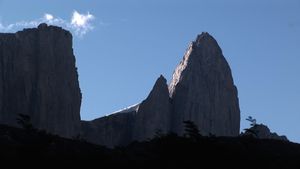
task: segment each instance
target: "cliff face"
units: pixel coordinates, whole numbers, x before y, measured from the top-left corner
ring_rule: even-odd
[[[82,137],[87,140],[87,141],[112,147],[116,145],[125,145],[135,140],[140,141],[144,140],[148,138],[152,138],[157,132],[163,133],[167,133],[170,131],[170,127],[171,121],[170,122],[171,107],[168,89],[168,87],[166,83],[166,79],[161,75],[157,80],[154,86],[149,95],[143,102],[139,104],[115,113],[111,115],[103,117],[90,121],[82,121],[81,123]]]
[[[198,126],[201,133],[205,135],[212,134],[219,136],[236,136],[239,134],[240,122],[240,115],[239,104],[236,87],[233,82],[230,68],[222,53],[222,52],[215,39],[207,33],[201,33],[194,42],[192,42],[185,54],[183,59],[174,72],[172,80],[169,86],[170,96],[172,100],[173,112],[172,117],[172,130],[177,133],[182,134],[183,132],[183,128],[182,121],[189,120],[193,121]]]
[[[102,145],[107,145],[105,146],[112,147],[118,145],[124,145],[129,144],[132,140],[133,142],[133,130],[135,117],[135,113],[133,110],[132,112],[118,113],[96,119],[92,121],[82,121],[81,124],[81,137],[88,141],[89,142]]]
[[[167,83],[166,79],[161,75],[157,80],[154,86],[149,95],[139,106],[139,108],[136,114],[135,124],[134,131],[133,136],[134,134],[134,140],[144,140],[147,138],[152,138],[157,132],[164,133],[170,133],[171,118],[170,120],[171,114],[171,106],[168,89]]]
[[[183,131],[182,121],[191,120],[199,127],[201,134],[207,135],[212,134],[219,136],[235,136],[239,134],[240,113],[236,87],[233,82],[230,68],[224,57],[220,48],[214,38],[207,33],[202,33],[189,47],[183,59],[174,72],[172,81],[168,87],[166,80],[162,75],[158,78],[148,97],[141,103],[132,107],[92,121],[80,121],[81,94],[78,81],[78,76],[72,46],[72,37],[70,33],[58,27],[41,24],[38,28],[28,29],[12,34],[0,34],[0,123],[17,126],[16,118],[18,114],[30,115],[34,127],[66,137],[72,137],[79,134],[88,141],[109,146],[124,145],[134,140],[143,140],[153,137],[156,132],[167,133],[171,131],[181,135]]]
[[[34,126],[40,129],[44,129],[52,133],[67,137],[75,136],[79,130],[80,124],[80,116],[81,94],[79,86],[77,70],[75,66],[75,58],[73,54],[72,43],[72,35],[68,32],[58,27],[41,24],[38,28],[28,29],[12,34],[0,34],[0,123],[17,126],[16,119],[18,114],[24,114],[29,115]]]
[[[240,114],[237,90],[233,82],[230,68],[222,53],[222,52],[215,39],[207,33],[202,33],[188,48],[183,59],[174,72],[172,81],[168,87],[164,77],[159,77],[148,97],[134,109],[125,110],[106,117],[100,118],[90,122],[83,122],[83,136],[89,141],[110,146],[129,143],[131,141],[136,140],[141,141],[154,136],[157,131],[164,133],[172,132],[183,135],[183,121],[190,120],[196,124],[203,135],[207,135],[211,134],[219,136],[236,136],[239,134],[240,122]]]

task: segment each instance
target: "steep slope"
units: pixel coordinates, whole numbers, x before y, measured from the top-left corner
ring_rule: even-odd
[[[161,131],[163,133],[168,133],[170,130],[170,119],[171,107],[169,97],[168,87],[166,83],[166,79],[161,75],[157,80],[155,84],[148,97],[141,103],[132,107],[113,114],[90,121],[81,121],[81,136],[88,141],[97,144],[101,144],[110,147],[117,145],[126,145],[131,142],[135,140],[141,141],[153,137],[157,131]]]
[[[71,33],[59,27],[49,26],[42,24],[37,28],[29,29],[25,29],[16,33],[6,34],[0,34],[0,123],[17,126],[16,119],[18,114],[24,114],[29,115],[34,126],[40,129],[44,129],[52,133],[58,134],[65,137],[72,137],[78,134],[80,123],[80,116],[81,94],[79,86],[77,70],[75,66],[75,58],[73,54],[72,43],[72,37]]]
[[[89,141],[100,144],[111,146],[123,144],[123,145],[135,140],[141,141],[153,137],[158,130],[164,133],[173,132],[182,135],[184,131],[183,128],[183,121],[190,120],[194,122],[200,130],[201,134],[206,135],[212,134],[219,136],[236,136],[239,134],[240,120],[240,114],[237,90],[233,82],[230,68],[222,53],[222,52],[215,39],[207,33],[201,33],[194,42],[192,42],[185,54],[183,59],[174,72],[172,81],[168,87],[166,83],[166,79],[162,76],[158,78],[148,97],[136,107],[124,110],[115,114],[97,119],[90,122],[82,122],[82,135]]]
[[[144,140],[148,138],[152,138],[156,132],[166,133],[170,133],[170,127],[171,121],[170,120],[171,112],[171,106],[169,96],[168,88],[166,79],[161,75],[157,80],[154,86],[149,95],[140,105],[138,111],[136,115],[134,131],[133,136],[134,134],[134,140]]]
[[[174,72],[172,80],[169,86],[170,96],[172,99],[173,110],[172,119],[172,130],[177,133],[182,134],[183,132],[183,128],[182,121],[187,120],[193,121],[199,128],[201,133],[206,135],[211,134],[222,136],[236,136],[239,134],[240,122],[240,114],[237,90],[233,82],[230,67],[225,59],[219,46],[214,38],[207,33],[203,33],[197,37],[197,38],[188,48],[182,60]]]

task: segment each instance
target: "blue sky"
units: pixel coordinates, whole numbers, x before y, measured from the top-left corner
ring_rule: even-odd
[[[249,1],[231,0],[206,1],[194,0],[153,0],[149,1],[133,0],[99,0],[95,1],[73,0],[29,0],[25,1],[7,0],[0,0],[0,30],[13,32],[22,28],[31,21],[40,21],[45,19],[45,14],[49,14],[55,19],[61,19],[60,24],[74,33],[74,52],[76,56],[83,99],[81,111],[81,118],[87,120],[97,118],[141,101],[147,96],[157,78],[162,74],[169,80],[175,68],[181,59],[189,42],[195,39],[197,34],[206,31],[215,37],[222,49],[223,53],[230,65],[233,73],[235,83],[238,87],[241,112],[241,130],[249,126],[245,118],[250,115],[257,119],[258,123],[264,123],[277,133],[287,135],[290,140],[300,142],[300,35],[300,0],[253,0]],[[75,10],[80,15],[71,25]]]

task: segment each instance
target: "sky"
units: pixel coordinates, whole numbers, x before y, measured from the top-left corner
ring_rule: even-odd
[[[109,114],[123,108],[140,102],[146,98],[160,74],[164,75],[169,83],[174,70],[182,58],[188,45],[197,35],[204,31],[209,32],[218,42],[232,70],[234,81],[238,89],[241,113],[241,131],[250,125],[244,118],[251,116],[255,118],[258,123],[266,124],[274,132],[285,135],[292,141],[300,143],[300,4],[300,0],[209,0],[205,1],[197,0],[153,0],[149,1],[135,0],[31,0],[22,1],[12,0],[0,0],[0,32],[14,32],[27,27],[35,27],[40,21],[64,27],[73,33],[73,46],[79,74],[80,85],[83,96],[81,110],[81,119],[89,120]]]

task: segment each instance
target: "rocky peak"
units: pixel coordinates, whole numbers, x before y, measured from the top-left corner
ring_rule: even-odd
[[[45,23],[41,23],[38,27],[38,29],[45,29],[49,26]]]
[[[239,133],[240,114],[236,87],[233,83],[230,67],[225,59],[219,46],[215,39],[207,33],[203,33],[197,36],[196,40],[191,43],[184,55],[183,59],[174,71],[172,80],[169,86],[170,96],[172,98],[173,108],[172,128],[174,132],[183,133],[182,121],[187,120],[191,120],[195,122],[202,131],[203,134],[228,135],[238,135]]]
[[[193,43],[194,44],[197,46],[208,44],[212,44],[210,45],[216,46],[217,44],[216,40],[208,33],[206,32],[202,32],[201,34],[197,35],[197,37]]]
[[[153,88],[150,93],[146,100],[149,99],[156,99],[154,98],[162,96],[166,97],[166,94],[169,95],[168,92],[168,88],[167,81],[164,76],[160,75],[160,76],[156,81],[153,87]]]
[[[167,86],[167,80],[161,75],[156,81],[152,89],[147,98],[134,109],[129,108],[123,111],[119,111],[113,115],[94,120],[98,122],[83,122],[84,135],[87,140],[111,146],[120,143],[128,143],[134,140],[145,140],[154,136],[157,131],[164,133],[173,132],[180,135],[183,134],[183,121],[190,120],[194,122],[200,130],[201,134],[206,135],[213,134],[219,136],[236,136],[239,134],[240,120],[240,113],[236,87],[233,83],[230,67],[224,57],[221,50],[216,41],[212,36],[207,33],[203,33],[197,36],[196,40],[191,43],[186,51],[182,60],[174,72],[172,80],[169,86]],[[130,137],[125,137],[125,135],[130,135]]]
[[[139,109],[137,113],[136,119],[136,123],[134,135],[134,139],[138,140],[142,140],[144,139],[153,137],[158,130],[164,133],[168,132],[170,128],[170,120],[171,108],[168,89],[167,82],[165,78],[161,75],[156,81],[154,86],[147,98],[140,104]]]

